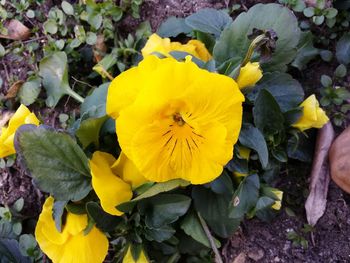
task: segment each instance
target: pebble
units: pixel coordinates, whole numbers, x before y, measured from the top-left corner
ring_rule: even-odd
[[[256,251],[251,251],[248,253],[248,257],[255,261],[256,262],[260,260],[264,257],[264,251],[260,249]]]

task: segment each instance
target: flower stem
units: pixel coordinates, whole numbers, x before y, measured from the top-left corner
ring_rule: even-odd
[[[245,57],[241,65],[241,67],[245,66],[250,60],[256,47],[257,47],[260,42],[266,39],[266,35],[264,34],[260,34],[262,35],[257,36],[251,43],[249,47]]]
[[[207,237],[209,241],[211,247],[215,255],[215,262],[218,263],[223,263],[223,261],[214,241],[214,239],[210,232],[209,228],[206,223],[204,219],[202,217],[198,211],[197,214],[200,222]]]
[[[78,102],[82,103],[84,102],[84,98],[82,97],[77,93],[71,89],[68,90],[68,95],[72,97],[78,101]]]

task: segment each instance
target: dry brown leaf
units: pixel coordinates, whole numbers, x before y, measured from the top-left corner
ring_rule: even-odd
[[[314,226],[324,213],[326,208],[328,188],[330,179],[329,170],[329,166],[328,155],[329,149],[334,139],[334,131],[331,122],[329,122],[321,128],[318,132],[315,151],[314,156],[310,178],[309,195],[306,201],[305,205],[307,220],[310,225]]]
[[[5,126],[6,124],[10,119],[13,115],[15,113],[8,111],[4,111],[6,112],[1,113],[0,118],[0,135],[1,133],[1,128]]]
[[[7,92],[6,97],[5,95],[5,99],[11,99],[16,97],[20,89],[24,82],[25,81],[20,80],[18,81],[17,81],[13,84],[12,85]]]
[[[95,62],[97,63],[102,60],[107,50],[107,46],[105,44],[104,40],[105,40],[103,35],[99,35],[98,34],[96,43],[93,47],[93,53]]]
[[[25,40],[29,38],[30,34],[30,30],[18,20],[13,19],[3,25],[8,29],[8,33],[9,34],[5,35],[0,34],[0,38],[4,38],[14,40]]]
[[[243,252],[242,252],[231,262],[234,263],[245,263],[246,261],[246,254]]]
[[[346,128],[336,139],[332,145],[330,151],[329,157],[330,161],[331,175],[334,182],[342,189],[348,193],[350,193],[350,127]]]

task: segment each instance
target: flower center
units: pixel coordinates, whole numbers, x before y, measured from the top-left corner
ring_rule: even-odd
[[[186,123],[183,119],[180,113],[176,113],[173,115],[173,119],[175,122],[176,123],[180,126],[182,126],[186,124]]]

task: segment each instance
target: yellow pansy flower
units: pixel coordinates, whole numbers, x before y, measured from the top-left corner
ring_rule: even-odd
[[[245,66],[240,69],[240,71],[239,75],[237,79],[237,83],[238,85],[241,89],[246,87],[253,86],[261,79],[263,75],[258,62],[253,62],[255,63],[248,62]]]
[[[89,233],[85,235],[84,231],[88,223],[88,219],[86,214],[82,215],[73,214],[68,212],[65,224],[61,232],[57,231],[52,215],[52,211],[54,199],[52,197],[48,197],[45,202],[37,223],[35,231],[35,236],[42,251],[51,259],[53,263],[96,263],[103,262],[108,252],[108,239],[101,231],[94,226]]]
[[[283,192],[277,189],[274,188],[270,191],[278,198],[277,202],[276,200],[272,206],[272,208],[276,210],[280,210],[281,206],[281,202],[283,197]]]
[[[14,138],[16,130],[22,125],[25,124],[30,124],[39,125],[39,121],[35,115],[35,114],[30,112],[28,108],[25,105],[21,104],[21,105],[17,110],[10,120],[8,126],[1,129],[0,140],[0,158],[2,158],[13,154],[16,153],[14,146]]]
[[[122,263],[149,263],[149,262],[143,250],[142,249],[138,259],[135,261],[132,255],[131,250],[131,246],[129,246],[129,247],[126,254],[123,259]]]
[[[212,181],[220,175],[224,166],[232,157],[234,145],[238,138],[242,121],[242,104],[244,97],[234,80],[226,76],[200,69],[197,65],[188,59],[184,62],[179,62],[172,58],[159,59],[155,56],[148,56],[136,67],[124,72],[114,79],[109,88],[107,99],[107,113],[117,119],[116,127],[119,143],[124,153],[135,165],[144,177],[153,182],[162,182],[177,178],[181,178],[195,184],[202,184]]]
[[[177,51],[186,52],[201,60],[206,62],[210,60],[212,57],[207,49],[203,43],[197,40],[191,40],[186,44],[182,44],[179,42],[173,42],[168,38],[162,38],[156,34],[152,34],[149,38],[144,47],[141,51],[143,56],[145,57],[152,54],[156,52],[161,54],[166,57],[170,57],[169,53],[173,51]]]
[[[115,174],[112,170],[112,166],[117,160],[110,154],[98,151],[96,151],[89,162],[91,171],[92,179],[92,186],[97,195],[100,200],[103,210],[112,215],[120,216],[124,213],[116,209],[117,205],[131,200],[132,196],[132,190],[130,185],[122,179],[119,175]]]
[[[293,127],[297,128],[302,131],[312,128],[322,128],[329,120],[329,119],[323,109],[319,107],[319,103],[316,98],[315,95],[312,95],[302,102],[300,106],[303,107],[303,114],[297,122],[292,125]]]
[[[112,169],[115,174],[120,175],[123,180],[132,186],[133,190],[134,189],[142,185],[148,181],[138,170],[132,161],[126,157],[126,155],[122,152],[121,152],[117,161],[112,165]]]

